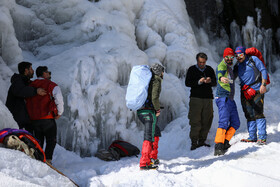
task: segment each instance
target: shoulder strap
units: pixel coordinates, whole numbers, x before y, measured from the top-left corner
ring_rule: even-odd
[[[251,55],[249,58],[249,62],[248,66],[252,68],[253,68],[255,76],[256,77],[254,82],[249,85],[248,86],[252,87],[251,86],[256,84],[262,81],[261,74],[261,73],[256,66],[256,64]]]

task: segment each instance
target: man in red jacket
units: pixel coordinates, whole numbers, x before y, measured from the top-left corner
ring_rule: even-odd
[[[44,138],[46,138],[46,146],[45,151],[47,162],[51,163],[53,153],[56,143],[57,126],[56,125],[55,119],[58,119],[62,114],[64,109],[63,97],[60,89],[56,83],[50,81],[50,73],[46,66],[39,66],[36,70],[37,79],[32,82],[30,86],[37,88],[41,88],[46,89],[47,95],[43,96],[39,96],[37,95],[26,100],[26,104],[29,116],[32,122],[32,126],[36,137],[40,142],[40,146],[43,147],[44,142]]]

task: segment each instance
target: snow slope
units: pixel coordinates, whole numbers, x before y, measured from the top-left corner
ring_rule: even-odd
[[[210,58],[206,63],[215,68],[221,57],[216,53],[226,46],[226,41],[217,41],[217,46],[210,46],[207,33],[191,25],[183,0],[102,0],[96,3],[85,0],[69,0],[65,1],[53,0],[46,1],[42,0],[1,0],[0,5],[0,55],[0,128],[17,127],[9,111],[4,105],[11,75],[17,71],[17,63],[23,59],[31,61],[35,70],[38,65],[47,65],[52,72],[52,79],[59,84],[63,92],[65,104],[65,112],[58,122],[58,145],[55,150],[53,164],[81,186],[249,186],[280,186],[279,139],[280,124],[279,109],[280,71],[275,72],[271,77],[270,91],[265,96],[265,113],[267,120],[268,142],[266,146],[240,143],[240,139],[247,137],[246,121],[240,105],[239,92],[236,92],[236,100],[241,121],[241,126],[231,141],[232,146],[224,156],[213,157],[214,138],[218,124],[217,108],[214,104],[214,121],[207,140],[211,148],[203,147],[190,152],[189,125],[187,120],[189,88],[185,88],[184,81],[186,69],[195,63],[195,54],[200,51],[206,52]],[[121,138],[141,147],[143,139],[143,127],[134,114],[125,107],[125,93],[131,66],[138,64],[151,64],[155,62],[161,62],[166,68],[160,100],[164,107],[159,120],[160,128],[164,129],[159,144],[159,157],[161,161],[158,171],[139,171],[139,158],[124,158],[119,161],[111,162],[102,161],[92,156],[100,148],[105,148],[115,139]],[[0,148],[0,186],[74,186],[67,178],[61,176],[43,164],[17,151]],[[255,24],[249,20],[242,32],[254,32]],[[280,60],[274,57],[276,65]]]

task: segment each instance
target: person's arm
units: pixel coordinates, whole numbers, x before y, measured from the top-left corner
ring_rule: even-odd
[[[263,63],[260,59],[256,57],[252,57],[258,70],[261,72],[262,78],[262,83],[260,87],[260,90],[259,90],[261,94],[263,94],[267,91],[266,88],[267,79],[268,75],[267,70]]]
[[[225,78],[226,70],[222,68],[224,67],[218,65],[216,72],[218,81],[219,84],[224,83],[226,84],[229,83],[229,80],[226,76]]]
[[[16,80],[12,83],[10,91],[12,92],[12,94],[18,97],[26,98],[35,96],[37,93],[37,88],[29,86],[26,86],[23,81],[22,79],[18,79]]]
[[[260,59],[256,57],[252,57],[258,70],[260,71],[262,75],[262,79],[265,80],[266,83],[268,72],[267,74],[267,70],[263,63]]]
[[[200,85],[204,82],[205,78],[203,77],[197,78],[197,76],[195,76],[194,70],[194,66],[192,66],[188,69],[185,81],[185,85],[188,87],[196,87]],[[199,80],[203,79],[202,80],[202,81]]]
[[[160,114],[160,104],[159,100],[161,89],[161,82],[160,78],[155,78],[152,83],[152,93],[151,97],[152,103],[154,107],[154,108],[156,111],[156,116],[159,116]]]
[[[58,116],[61,116],[64,111],[64,105],[63,98],[61,90],[59,86],[58,86],[54,87],[54,88],[52,92],[56,106],[57,106],[58,114]]]

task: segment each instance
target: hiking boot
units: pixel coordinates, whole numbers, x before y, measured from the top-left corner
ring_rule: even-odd
[[[158,166],[150,163],[149,165],[144,166],[140,167],[140,170],[157,170],[158,168]]]
[[[218,143],[215,145],[214,156],[218,156],[223,155],[225,154],[224,145],[223,143]]]
[[[226,139],[224,143],[224,150],[226,151],[232,146],[228,143],[230,142]]]
[[[160,162],[159,159],[155,159],[151,158],[151,164],[155,165],[159,165]]]
[[[194,150],[199,147],[197,143],[197,141],[192,141],[191,147],[190,150]]]
[[[204,146],[209,147],[210,147],[210,144],[205,143],[205,140],[199,140],[198,147]]]
[[[266,139],[259,139],[258,141],[257,139],[257,144],[262,145],[266,145]]]
[[[257,142],[257,140],[252,140],[248,138],[249,139],[242,139],[241,142],[252,143]]]

